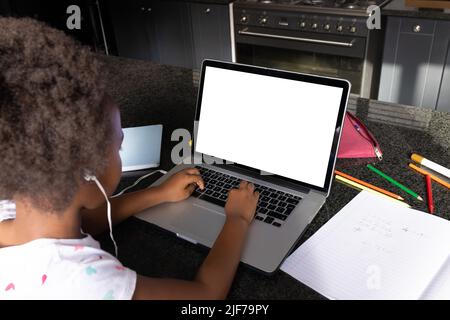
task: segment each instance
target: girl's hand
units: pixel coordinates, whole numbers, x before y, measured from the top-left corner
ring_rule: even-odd
[[[234,189],[230,190],[228,198],[226,203],[225,210],[228,218],[233,218],[235,217],[243,219],[248,225],[252,222],[256,209],[259,198],[259,192],[255,192],[255,188],[253,184],[245,181],[241,181],[239,189]]]
[[[165,202],[176,202],[184,200],[188,198],[192,194],[194,190],[198,187],[203,190],[204,188],[204,183],[201,177],[199,170],[194,168],[190,168],[178,172],[169,178],[159,186],[157,187],[161,193],[161,195]]]

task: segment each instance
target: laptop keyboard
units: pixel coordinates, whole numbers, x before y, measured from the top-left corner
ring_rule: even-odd
[[[264,186],[255,184],[255,190],[260,192],[260,196],[256,210],[255,216],[255,220],[269,224],[276,227],[280,227],[287,219],[294,209],[299,203],[301,199],[300,197]],[[201,191],[198,187],[191,196],[193,196],[214,204],[225,207],[226,202],[230,189],[239,187],[241,179],[209,169],[201,167],[196,167],[200,172],[205,184],[205,189]]]

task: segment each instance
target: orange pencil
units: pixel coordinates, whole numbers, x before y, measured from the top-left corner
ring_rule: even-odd
[[[366,182],[362,181],[347,174],[341,172],[337,170],[335,170],[335,173],[341,176],[358,183],[374,190],[389,196],[398,200],[405,200],[401,196],[375,186]]]
[[[410,162],[409,167],[426,176],[429,175],[431,179],[450,189],[450,183],[447,182],[435,176],[429,172],[423,169],[422,169],[411,163]]]

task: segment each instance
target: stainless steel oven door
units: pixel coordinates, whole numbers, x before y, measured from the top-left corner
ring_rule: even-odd
[[[340,35],[312,33],[289,30],[282,30],[248,26],[236,26],[235,36],[236,50],[236,62],[306,73],[348,79],[352,84],[352,93],[360,94],[366,47],[366,38]]]

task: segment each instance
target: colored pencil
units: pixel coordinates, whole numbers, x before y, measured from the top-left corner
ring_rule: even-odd
[[[372,171],[388,181],[392,184],[396,186],[402,190],[409,194],[413,197],[418,200],[423,201],[423,198],[416,193],[400,183],[387,175],[378,169],[369,164],[366,166]]]
[[[427,197],[429,213],[432,214],[434,213],[434,206],[432,194],[431,177],[428,175],[426,175],[426,181],[427,193]]]
[[[411,206],[408,204],[404,202],[395,199],[391,197],[367,187],[348,179],[339,175],[336,175],[335,178],[338,181],[344,184],[355,188],[359,190],[364,190],[378,195],[395,202],[400,205],[402,205],[410,208]]]
[[[337,170],[335,170],[335,173],[341,176],[360,184],[379,192],[383,193],[389,196],[398,200],[405,200],[401,196],[378,187],[363,181],[344,173]]]
[[[445,167],[425,158],[424,157],[417,154],[412,154],[411,157],[412,160],[438,173],[448,178],[450,178],[450,169],[446,168]]]
[[[440,184],[450,189],[450,183],[447,182],[442,179],[439,178],[427,171],[414,165],[415,164],[410,163],[409,166],[409,167],[422,174],[426,176],[427,175],[429,175],[431,179]]]

